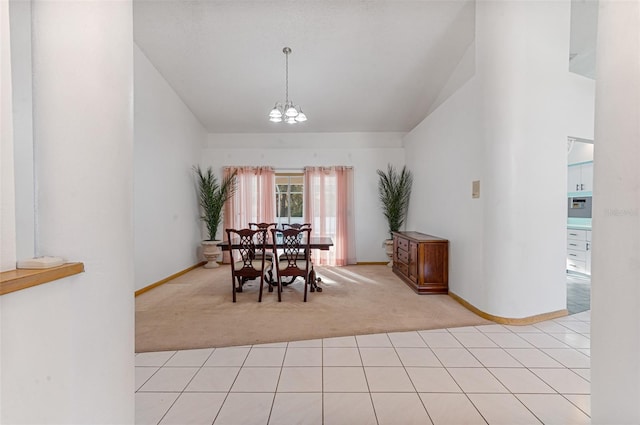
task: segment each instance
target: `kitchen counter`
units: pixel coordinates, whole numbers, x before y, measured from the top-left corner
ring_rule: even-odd
[[[567,227],[568,229],[585,230],[592,230],[591,219],[592,218],[568,218]]]

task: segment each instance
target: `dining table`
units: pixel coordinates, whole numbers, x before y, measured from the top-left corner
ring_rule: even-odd
[[[312,235],[309,239],[309,249],[312,250],[316,249],[326,251],[330,249],[334,244],[330,236],[318,236]],[[316,275],[313,265],[313,262],[310,256],[310,262],[309,281],[311,285],[310,290],[312,292],[322,292],[322,289],[319,285],[321,278]],[[229,245],[228,241],[223,241],[216,244],[224,251],[229,251]],[[276,249],[285,249],[281,239],[278,239],[275,245]],[[233,249],[240,248],[239,241],[232,240],[231,245]],[[300,245],[306,247],[307,243],[306,238],[302,238]],[[273,280],[267,279],[267,282],[271,285],[277,282],[273,281]],[[269,244],[267,248],[273,247],[273,244]],[[282,283],[285,285],[292,282]]]

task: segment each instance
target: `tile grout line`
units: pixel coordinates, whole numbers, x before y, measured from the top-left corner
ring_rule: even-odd
[[[446,366],[441,362],[445,370],[450,377],[460,389],[464,395],[474,408],[476,411],[485,422],[487,425],[489,422],[487,419],[469,396],[469,394],[465,391],[462,388],[459,384],[451,374]],[[463,348],[477,361],[483,366],[485,366],[466,348],[463,344]],[[459,342],[452,333],[448,331],[455,340]],[[436,357],[440,362],[440,360],[436,353]]]
[[[587,417],[591,418],[591,415],[586,412],[570,400],[565,397],[565,393],[562,393],[554,387],[548,382],[536,374],[532,369],[559,369],[557,370],[565,369],[572,370],[563,364],[538,347],[534,348],[539,351],[546,356],[550,358],[561,365],[563,367],[555,368],[538,368],[525,366],[525,368],[533,374],[539,379],[551,388],[556,394],[561,396],[580,411],[584,413]],[[543,330],[543,333],[553,337],[549,332]],[[591,393],[590,390],[588,395],[589,397]],[[576,394],[579,395],[586,395],[584,394]],[[576,375],[580,376],[576,372]],[[521,403],[523,402],[519,399]]]
[[[511,391],[498,377],[493,374],[489,368],[485,366],[466,346],[465,348],[469,353],[472,356],[481,364],[482,364],[486,371],[495,379],[507,390],[509,395],[510,395],[514,398],[542,424],[545,423],[536,415]],[[482,414],[477,406],[473,402],[469,396],[470,393],[464,392],[465,395],[487,423],[490,423]],[[499,348],[504,349],[504,347],[499,346]],[[551,386],[550,388],[555,391]],[[505,394],[503,393],[497,393],[500,394]],[[494,341],[489,337],[494,343]],[[532,345],[534,348],[536,347]]]
[[[415,393],[424,409],[432,425],[435,424],[432,417],[419,394],[415,385],[411,377],[406,369],[406,366],[402,360],[396,348],[403,348],[401,347],[396,347],[391,339],[387,333],[387,336],[391,341],[394,351],[398,357],[399,360],[402,366],[404,371],[409,379],[410,382],[415,391]],[[432,353],[435,358],[439,361],[439,360],[433,351],[429,348],[427,343],[424,340],[419,332],[415,331],[418,336]]]
[[[536,394],[545,395],[551,393],[514,393],[496,376],[492,373],[490,369],[483,364],[469,349],[470,347],[465,346],[462,344],[463,346],[469,353],[472,356],[486,369],[488,373],[496,379],[508,392],[511,395],[537,419],[542,423],[544,423],[518,396],[518,394],[524,395],[527,394]],[[576,406],[561,393],[547,382],[532,371],[521,362],[514,358],[515,361],[523,365],[525,369],[526,369],[539,379],[546,385],[555,393],[550,395],[558,395],[562,397],[568,401],[582,412],[586,414],[583,410]],[[540,348],[533,344],[531,344],[532,348],[544,354],[555,361],[563,366],[560,368],[553,368],[556,369],[564,369],[571,370],[571,369],[551,356]],[[469,393],[462,391],[465,395],[471,402],[481,415],[481,413],[477,407],[469,397]],[[499,348],[506,352],[508,356],[514,357],[503,347],[499,346]],[[579,374],[572,370],[572,372],[583,379]],[[452,333],[455,339],[462,343],[456,338],[454,333]],[[549,334],[545,331],[543,331],[544,334]],[[509,367],[504,369],[510,369]],[[452,376],[452,379],[456,380]],[[517,335],[514,331],[513,333]],[[495,394],[500,394],[499,392]],[[591,415],[586,415],[589,417]],[[486,420],[483,415],[484,420]],[[521,338],[524,340],[524,338],[520,337]]]
[[[178,351],[177,350],[163,362],[162,365],[158,366],[135,366],[135,363],[134,364],[134,373],[136,367],[157,367],[158,368],[150,377],[146,379],[144,383],[141,384],[139,388],[135,390],[134,394],[140,392],[139,390],[154,376],[164,367],[168,361],[176,355]],[[134,363],[135,362],[135,357],[143,353],[135,353],[134,360]]]
[[[322,338],[321,340],[320,338],[321,344],[321,398],[321,424],[324,424],[325,420],[324,413],[324,393],[325,395],[324,388],[324,338]]]
[[[215,350],[214,348],[207,358],[198,369],[191,378],[185,385],[182,390],[178,392],[178,395],[175,400],[171,404],[156,424],[160,424],[169,412],[181,397],[185,390],[202,368],[205,363]],[[186,351],[184,350],[177,350],[164,364],[164,365],[159,368],[158,371],[166,366],[166,365],[172,358],[176,356],[179,351]]]
[[[571,400],[566,397],[566,395],[572,395],[585,396],[589,396],[590,398],[590,393],[589,395],[581,394],[560,394],[562,397],[574,406],[579,410],[584,413],[587,417],[591,418],[591,414],[589,413],[588,413],[579,406],[576,404]]]
[[[271,406],[267,420],[267,425],[270,421],[273,413],[273,409],[275,402],[276,397],[278,393],[278,389],[284,366],[285,361],[289,347],[289,342],[288,340],[285,346],[285,349],[280,366],[280,370],[276,384],[276,388],[275,388],[271,404]]]
[[[219,416],[231,392],[231,390],[237,379],[249,355],[249,354],[253,348],[253,345],[251,345],[249,350],[245,356],[236,374],[233,381],[226,392],[225,396],[212,422],[212,425],[215,424],[215,423]]]
[[[552,389],[556,394],[562,394],[556,388],[533,371],[532,369],[557,369],[559,370],[567,367],[563,364],[538,347],[534,345],[534,349],[535,349],[545,356],[551,359],[555,362],[561,365],[561,367],[550,368],[540,367],[538,368],[525,366],[526,369]],[[549,335],[549,333],[543,330],[543,334]]]
[[[537,334],[544,334],[568,346],[560,348],[556,347],[544,348],[544,344],[539,346],[528,341],[517,332],[513,330],[506,328],[508,332],[515,335],[531,346],[529,347],[513,347],[512,350],[523,349],[532,349],[561,366],[555,367],[543,367],[527,366],[521,361],[515,358],[513,354],[506,350],[509,348],[498,345],[495,347],[481,347],[465,346],[456,335],[457,334],[445,328],[443,333],[448,334],[464,348],[465,352],[477,361],[482,366],[478,367],[474,366],[446,367],[419,331],[414,331],[425,344],[427,349],[431,351],[441,368],[444,368],[449,376],[484,420],[488,422],[470,398],[469,394],[508,394],[517,399],[519,403],[537,419],[543,421],[517,396],[522,395],[559,395],[572,406],[590,418],[590,414],[571,400],[566,397],[569,395],[586,396],[588,397],[591,393],[590,389],[587,394],[579,393],[562,393],[544,379],[535,373],[535,369],[567,370],[580,379],[591,385],[590,381],[578,373],[573,369],[579,369],[590,370],[590,367],[577,367],[571,368],[544,350],[560,350],[573,353],[578,353],[590,360],[590,356],[582,352],[577,348],[568,344],[556,337],[553,332],[538,328],[542,332],[534,332]],[[515,393],[510,389],[486,366],[474,354],[470,348],[493,348],[501,350],[522,367],[510,368],[512,367],[495,367],[492,369],[524,369],[528,371],[551,389],[552,393]],[[457,368],[480,368],[484,369],[506,389],[508,393],[481,392],[473,393],[465,392],[448,370]],[[167,366],[171,359],[175,358],[179,353],[186,350],[177,350],[167,358],[161,366],[135,366],[140,368],[147,367],[158,367],[156,371],[139,386],[134,393],[162,393],[167,391],[138,391],[154,376],[161,370],[185,368],[190,368],[195,366],[182,365],[174,366]],[[218,348],[214,348],[211,352],[198,368],[194,374],[184,386],[182,390],[174,391],[168,391],[168,393],[178,393],[177,397],[167,409],[157,423],[161,423],[177,402],[184,393],[186,389],[193,381],[198,374],[206,367],[206,363]],[[425,411],[430,420],[433,422],[431,416],[419,394],[416,387],[407,370],[407,367],[398,353],[398,348],[402,348],[395,345],[388,333],[384,334],[391,344],[394,352],[399,360],[403,370],[411,383],[414,390],[409,392],[401,391],[397,393],[412,393],[418,396]],[[379,423],[375,404],[367,375],[365,366],[361,351],[362,348],[375,348],[373,347],[361,347],[356,334],[352,336],[355,340],[369,395],[369,397],[375,418],[377,423]],[[246,362],[251,352],[257,346],[251,345],[240,366],[231,385],[226,393],[221,405],[213,420],[213,424],[217,420],[224,404],[232,391],[231,390],[235,384],[241,371],[247,367]],[[288,351],[291,341],[286,343],[284,353],[280,365],[280,369],[275,389],[267,422],[270,421],[274,406]],[[324,398],[325,394],[324,381],[324,355],[325,341],[321,338],[321,381],[322,385],[321,392],[322,396],[321,405],[321,411],[322,423],[324,423]],[[548,321],[563,327],[573,334],[579,335],[588,338],[580,333],[556,321]],[[481,330],[477,329],[482,335],[488,338],[495,343],[489,335]],[[577,319],[577,322],[590,325],[590,321],[582,320]],[[213,393],[210,391],[195,391],[199,393]],[[426,368],[432,368],[438,366],[420,366]],[[441,394],[445,393],[435,391],[430,393]],[[137,356],[142,353],[136,353]],[[556,335],[561,333],[555,332]]]
[[[375,420],[377,425],[379,425],[379,422],[371,390],[364,363],[360,349],[360,343],[358,342],[357,335],[354,335],[354,339],[356,340],[356,345],[360,359],[361,365],[367,386],[367,389],[369,394],[369,398],[373,411]]]

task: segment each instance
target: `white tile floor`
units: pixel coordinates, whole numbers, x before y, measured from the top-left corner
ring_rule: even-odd
[[[564,424],[590,424],[590,352],[589,347],[590,311],[585,311],[571,316],[527,326],[507,326],[495,325],[345,337],[239,347],[147,353],[136,354],[136,424],[239,424],[243,425],[306,424],[405,424]]]

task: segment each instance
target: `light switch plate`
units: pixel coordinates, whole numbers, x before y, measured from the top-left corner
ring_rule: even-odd
[[[474,198],[475,199],[480,197],[480,181],[478,180],[472,182],[472,198]]]

